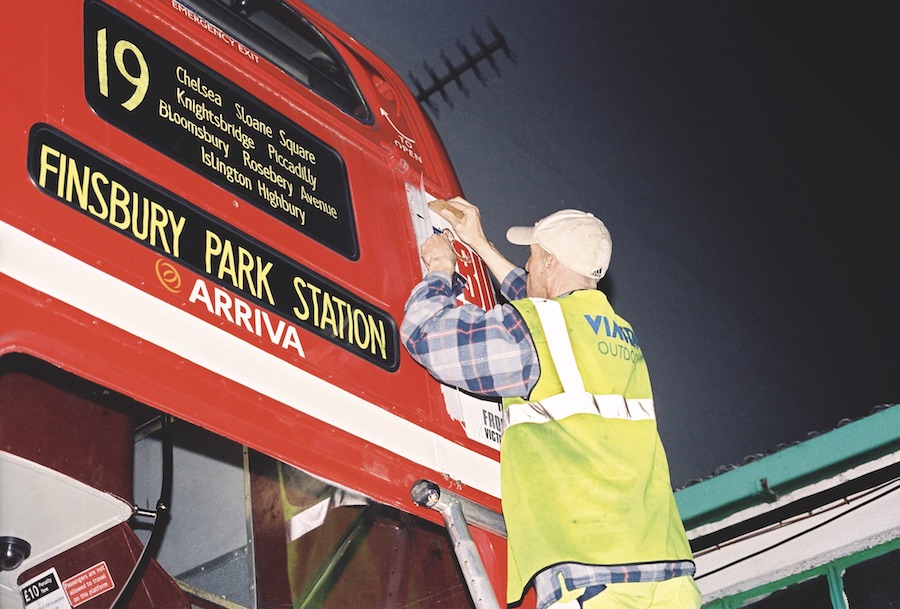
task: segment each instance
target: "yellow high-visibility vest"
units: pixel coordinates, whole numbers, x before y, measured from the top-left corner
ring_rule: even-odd
[[[501,440],[501,477],[503,509],[508,535],[508,603],[517,602],[534,575],[550,565],[566,562],[600,565],[616,565],[692,559],[692,555],[674,499],[666,457],[657,430],[648,367],[630,324],[616,314],[604,294],[597,290],[580,290],[548,302],[529,299],[513,302],[530,328],[540,362],[541,376],[528,399],[504,399],[507,427]]]

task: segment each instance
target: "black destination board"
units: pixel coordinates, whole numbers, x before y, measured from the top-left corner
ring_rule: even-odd
[[[294,261],[47,124],[37,124],[30,132],[27,166],[34,185],[55,200],[198,274],[201,278],[181,291],[189,302],[205,304],[220,317],[227,297],[227,316],[247,330],[283,343],[285,327],[267,314],[256,313],[256,309],[270,311],[287,321],[327,340],[384,369],[394,372],[399,364],[397,325],[389,315],[346,289]],[[236,296],[216,297],[221,291],[220,285]],[[127,265],[127,258],[117,263]]]
[[[85,6],[85,89],[88,102],[99,116],[296,229],[348,258],[355,260],[359,254],[346,168],[342,158],[332,147],[153,33],[97,0],[89,0]]]

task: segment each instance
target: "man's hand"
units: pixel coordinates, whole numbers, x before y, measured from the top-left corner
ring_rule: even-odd
[[[442,208],[439,213],[446,220],[450,223],[459,239],[477,252],[483,251],[491,246],[484,233],[479,209],[459,196],[442,202]]]
[[[515,265],[499,252],[487,238],[484,232],[479,209],[459,196],[448,200],[438,202],[440,215],[449,222],[458,238],[472,249],[484,262],[492,274],[501,282],[505,279],[510,271],[514,269]]]
[[[442,271],[452,276],[456,268],[457,255],[447,235],[442,233],[430,236],[423,244],[420,251],[421,256],[429,272]]]

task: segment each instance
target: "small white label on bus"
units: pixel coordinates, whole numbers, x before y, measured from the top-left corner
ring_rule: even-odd
[[[25,607],[29,609],[71,609],[61,585],[59,576],[54,567],[21,584],[20,589]]]

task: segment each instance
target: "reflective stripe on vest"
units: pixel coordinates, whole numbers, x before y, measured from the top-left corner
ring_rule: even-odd
[[[635,420],[655,419],[653,399],[626,399],[620,395],[595,395],[585,391],[583,380],[578,369],[560,305],[557,301],[532,298],[547,340],[548,347],[562,385],[564,392],[540,401],[509,405],[504,412],[505,427],[521,423],[540,423],[552,420],[560,420],[576,414],[593,414],[608,418]]]
[[[655,419],[653,399],[637,399],[625,400],[621,395],[594,395],[586,392],[580,394],[564,393],[536,402],[509,405],[503,412],[505,427],[521,423],[541,423],[553,420],[560,420],[576,414],[593,414],[608,418],[635,420],[650,420]]]

